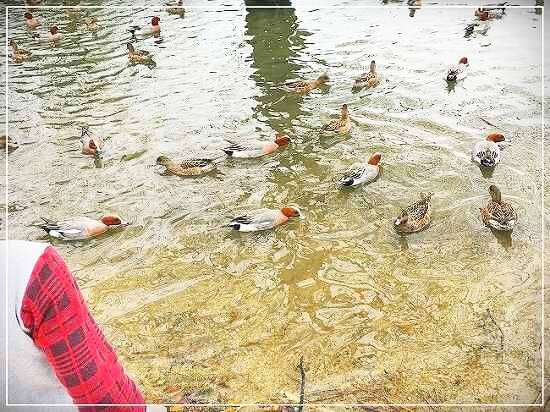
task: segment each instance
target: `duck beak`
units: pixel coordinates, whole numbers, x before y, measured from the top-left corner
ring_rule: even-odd
[[[298,217],[300,220],[305,220],[306,218],[304,214],[300,213]]]
[[[126,221],[121,221],[120,225],[118,226],[126,226],[130,225],[130,222]]]

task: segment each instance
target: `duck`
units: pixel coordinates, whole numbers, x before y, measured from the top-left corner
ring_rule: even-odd
[[[289,136],[283,133],[278,133],[275,140],[272,142],[260,142],[256,143],[242,144],[226,139],[225,140],[230,145],[222,149],[228,156],[238,158],[255,158],[274,153],[276,151],[280,148],[284,147],[291,143],[291,140]]]
[[[464,77],[467,66],[468,67],[469,63],[467,57],[462,57],[459,61],[457,65],[454,65],[448,68],[446,76],[446,79],[448,82],[457,81],[459,77]]]
[[[333,133],[346,134],[350,131],[352,126],[350,118],[347,104],[342,104],[340,119],[332,121],[322,126],[321,133]]]
[[[488,188],[491,199],[485,208],[480,208],[481,217],[484,224],[489,227],[499,231],[512,231],[518,219],[517,213],[511,204],[506,202],[502,201],[501,191],[497,186],[492,185]]]
[[[10,41],[10,45],[12,49],[12,58],[14,62],[19,63],[23,61],[28,60],[32,57],[32,53],[28,51],[22,50],[24,49],[19,49],[15,40],[11,39]]]
[[[380,80],[378,73],[376,71],[376,63],[373,59],[370,64],[370,68],[368,72],[361,74],[359,78],[356,79],[356,85],[365,85],[368,87],[373,87],[379,84]]]
[[[102,139],[96,136],[92,135],[87,127],[82,127],[81,138],[80,138],[82,146],[81,152],[85,155],[94,155],[92,156],[100,155],[102,152],[104,144]]]
[[[159,22],[160,24],[160,17],[156,16],[153,16],[151,20],[151,26],[142,34],[151,34],[156,35],[160,34],[161,28]],[[135,25],[130,27],[129,31],[132,35],[132,37],[135,37],[135,32],[141,30],[141,26],[137,26]]]
[[[50,27],[48,34],[48,39],[50,42],[55,44],[56,43],[61,39],[61,34],[59,31],[59,30],[58,26],[54,25]]]
[[[505,139],[504,135],[500,133],[490,133],[484,141],[477,142],[473,147],[471,157],[472,161],[480,166],[491,168],[495,167],[500,162],[500,153],[501,149],[497,143],[504,141]]]
[[[30,12],[26,12],[24,15],[25,21],[26,24],[29,29],[34,29],[40,26],[41,24],[37,19],[33,17],[33,16]]]
[[[362,184],[368,184],[374,182],[378,178],[380,171],[379,163],[381,159],[381,153],[375,153],[368,158],[368,162],[356,163],[351,166],[340,180],[341,186],[347,187],[356,186]]]
[[[94,16],[89,17],[91,18],[86,19],[85,23],[87,27],[88,30],[93,31],[97,31],[99,27],[98,28],[97,22],[97,18]]]
[[[132,44],[133,43],[127,43],[128,55],[130,60],[137,63],[146,63],[151,62],[152,59],[150,53],[146,51],[140,50],[136,50]]]
[[[479,20],[484,21],[490,20],[490,19],[502,17],[503,13],[504,15],[505,9],[503,8],[477,8],[474,13],[474,16],[478,18]]]
[[[66,16],[70,18],[79,18],[81,15],[81,10],[79,6],[72,6],[74,7],[69,7],[64,9],[65,13]]]
[[[38,226],[46,231],[51,237],[67,240],[80,240],[92,238],[103,234],[113,228],[130,225],[129,223],[123,220],[117,215],[105,215],[99,220],[92,219],[87,217],[79,216],[56,221],[47,218],[41,217],[44,222]]]
[[[394,220],[394,227],[398,232],[407,233],[411,233],[420,231],[428,227],[431,221],[431,198],[434,193],[420,193],[420,200],[413,203],[403,210],[399,216]]]
[[[304,94],[308,93],[322,85],[326,83],[330,79],[326,73],[322,73],[317,79],[309,81],[305,81],[301,80],[287,83],[285,84],[288,89],[295,92],[300,94]]]
[[[227,226],[232,228],[237,231],[244,232],[250,232],[268,230],[280,225],[287,223],[291,218],[304,218],[299,209],[295,207],[288,206],[281,209],[269,209],[265,208],[257,210],[247,215],[240,216],[233,219]]]
[[[183,5],[183,0],[173,0],[175,1],[170,1],[164,4],[167,8],[166,11],[170,14],[180,14],[184,12]]]
[[[0,150],[4,151],[7,145],[8,152],[15,150],[19,147],[19,144],[10,137],[9,136],[1,135],[0,138]]]
[[[215,169],[214,159],[189,159],[176,162],[165,156],[159,156],[156,161],[156,165],[161,165],[165,167],[167,173],[179,176],[199,176],[210,172]]]

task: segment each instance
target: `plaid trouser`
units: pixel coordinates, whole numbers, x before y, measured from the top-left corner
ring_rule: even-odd
[[[25,292],[21,308],[21,317],[25,328],[29,330],[34,343],[44,352],[57,377],[69,393],[75,404],[102,404],[106,406],[82,406],[78,409],[84,412],[107,411],[111,412],[120,411],[144,412],[145,406],[109,406],[113,404],[144,404],[144,399],[135,384],[125,373],[114,352],[92,317],[73,277],[61,256],[50,245],[42,254],[35,265]]]

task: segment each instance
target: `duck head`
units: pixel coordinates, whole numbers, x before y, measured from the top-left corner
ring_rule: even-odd
[[[347,116],[349,112],[348,111],[348,106],[347,104],[343,104],[341,110],[341,115],[342,117],[346,117]]]
[[[287,217],[289,218],[293,218],[298,217],[296,218],[304,219],[305,218],[298,208],[293,206],[289,206],[281,209],[281,213]]]
[[[372,60],[370,64],[370,70],[371,72],[375,72],[376,68],[376,64],[375,60]]]
[[[467,64],[469,64],[468,61],[467,57],[461,57],[460,61],[459,59],[459,64],[469,65]]]
[[[9,45],[10,43],[10,47],[11,47],[15,50],[17,50],[17,45],[15,41],[16,40],[11,39]]]
[[[33,19],[33,15],[29,12],[27,12],[24,14],[24,18],[28,20],[29,20]]]
[[[134,45],[133,47],[132,43],[127,43],[127,48],[130,53],[134,53],[135,52]]]
[[[379,153],[375,153],[369,158],[368,163],[372,165],[378,165],[381,159],[381,154]]]
[[[59,30],[58,26],[54,25],[52,26],[51,26],[49,30],[52,35],[56,35],[59,31]]]
[[[500,133],[492,133],[487,136],[486,140],[495,142],[496,143],[504,141],[505,139],[504,135]]]
[[[493,185],[490,185],[488,191],[489,189],[489,194],[491,195],[492,201],[497,203],[501,203],[501,194],[500,190],[497,186]]]
[[[108,226],[117,226],[122,225],[124,226],[129,225],[129,222],[123,220],[117,215],[112,214],[114,215],[106,215],[101,218],[101,222]]]
[[[289,136],[283,133],[279,133],[276,137],[275,142],[279,147],[282,147],[287,145],[291,143],[291,140]]]
[[[323,84],[329,81],[329,77],[326,73],[322,73],[317,79],[320,84]]]
[[[408,214],[406,210],[403,210],[399,216],[398,216],[394,222],[394,225],[397,227],[401,227],[407,224],[408,220]]]
[[[160,19],[158,16],[153,16],[151,22],[152,26],[157,26],[159,25]]]
[[[156,164],[165,166],[171,162],[169,158],[165,156],[159,156],[156,160]]]

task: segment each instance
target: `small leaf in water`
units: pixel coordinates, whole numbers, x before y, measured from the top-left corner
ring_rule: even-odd
[[[129,161],[140,157],[147,151],[143,150],[141,151],[132,153],[128,153],[122,156],[121,161]]]

